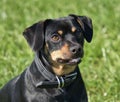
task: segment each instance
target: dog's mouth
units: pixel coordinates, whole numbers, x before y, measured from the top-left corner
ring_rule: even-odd
[[[81,58],[68,59],[66,59],[58,58],[57,61],[58,63],[70,65],[74,65],[78,64],[82,61]]]

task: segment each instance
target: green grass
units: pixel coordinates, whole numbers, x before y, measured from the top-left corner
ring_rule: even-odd
[[[62,0],[35,0],[19,0],[21,1],[15,0],[1,0],[0,3],[0,88],[9,80],[19,74],[32,62],[34,55],[33,53],[27,44],[22,34],[23,30],[27,27],[40,20],[48,18],[55,18],[65,16],[72,13],[80,15],[85,15],[90,17],[93,21],[94,31],[94,35],[92,43],[88,44],[86,41],[85,46],[85,55],[83,61],[80,65],[81,72],[86,85],[87,90],[89,97],[89,102],[120,102],[120,1],[118,0]]]

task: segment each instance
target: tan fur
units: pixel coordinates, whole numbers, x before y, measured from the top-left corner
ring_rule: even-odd
[[[63,31],[62,30],[58,30],[58,34],[62,35],[63,33]]]
[[[68,59],[72,57],[71,53],[70,53],[68,44],[66,44],[59,50],[54,51],[51,53],[51,57],[54,62],[53,66],[53,70],[55,74],[59,76],[67,74],[73,71],[74,71],[75,67],[76,66],[71,66],[58,63],[57,64],[57,60],[56,62],[57,58],[66,59]]]
[[[74,27],[72,27],[71,31],[74,33],[76,30],[76,28]]]
[[[55,61],[56,61],[57,58],[67,59],[64,57],[70,58],[71,57],[71,53],[70,53],[68,44],[66,44],[59,50],[53,51],[51,54],[52,60]]]
[[[59,65],[54,67],[53,66],[53,70],[56,75],[60,76],[68,74],[73,71],[75,70],[76,66],[67,66],[63,65]]]

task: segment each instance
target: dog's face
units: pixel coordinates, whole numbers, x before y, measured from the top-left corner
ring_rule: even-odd
[[[70,15],[70,16],[62,18],[56,19],[51,19],[39,22],[26,29],[24,32],[24,34],[28,42],[35,52],[42,51],[40,50],[44,51],[44,52],[48,58],[47,60],[51,63],[53,70],[54,73],[59,76],[67,74],[75,70],[75,68],[79,62],[80,62],[84,52],[83,53],[84,38],[89,42],[91,42],[92,38],[92,32],[93,34],[92,25],[90,18],[83,16]]]

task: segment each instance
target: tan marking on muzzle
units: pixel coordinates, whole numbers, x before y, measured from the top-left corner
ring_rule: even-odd
[[[53,51],[51,54],[52,60],[55,61],[58,59],[56,58],[63,58],[63,56],[61,50],[55,50],[57,51]]]
[[[53,51],[51,54],[52,60],[55,61],[58,59],[56,58],[67,59],[65,57],[66,55],[69,59],[71,57],[71,53],[70,53],[68,44],[66,44],[59,50]]]
[[[61,49],[62,53],[67,55],[67,56],[71,57],[70,49],[68,44],[65,44]]]
[[[72,56],[69,50],[69,46],[70,45],[66,44],[62,47],[60,48],[62,49],[54,51],[51,53],[51,57],[53,61],[53,67],[52,68],[54,73],[59,76],[65,75],[70,73],[75,70],[75,67],[77,66],[71,66],[63,64],[57,63],[57,59],[59,58],[64,59],[68,58],[68,59],[72,57]]]

